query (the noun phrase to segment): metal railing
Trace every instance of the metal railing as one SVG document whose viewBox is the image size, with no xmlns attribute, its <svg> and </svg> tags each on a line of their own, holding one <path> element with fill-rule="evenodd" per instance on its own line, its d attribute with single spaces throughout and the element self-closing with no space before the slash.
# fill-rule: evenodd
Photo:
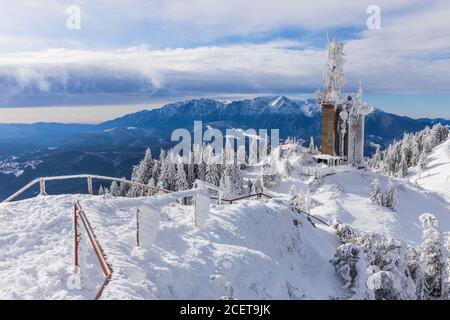
<svg viewBox="0 0 450 320">
<path fill-rule="evenodd" d="M 267 194 L 263 193 L 255 193 L 257 194 L 252 194 L 235 198 L 231 199 L 221 199 L 223 203 L 224 202 L 228 202 L 229 204 L 233 204 L 233 202 L 250 198 L 256 198 L 260 199 L 263 197 L 270 199 L 274 198 L 273 197 Z M 218 199 L 214 197 L 210 198 L 215 200 Z"/>
<path fill-rule="evenodd" d="M 96 300 L 100 299 L 105 287 L 110 281 L 113 271 L 112 267 L 110 265 L 107 261 L 106 256 L 103 249 L 99 243 L 95 235 L 91 225 L 81 206 L 79 201 L 77 201 L 74 206 L 74 260 L 75 272 L 79 272 L 79 262 L 78 257 L 79 245 L 78 220 L 80 220 L 87 234 L 98 260 L 105 278 L 95 297 L 95 301 Z"/>
<path fill-rule="evenodd" d="M 37 178 L 32 181 L 19 190 L 15 193 L 2 202 L 8 202 L 12 201 L 31 188 L 35 185 L 39 183 L 41 195 L 46 195 L 46 182 L 49 181 L 67 180 L 76 179 L 87 179 L 87 188 L 89 194 L 93 194 L 93 179 L 112 181 L 123 183 L 135 186 L 142 188 L 141 196 L 145 196 L 150 189 L 157 192 L 171 193 L 172 191 L 156 187 L 149 186 L 144 184 L 135 182 L 122 178 L 118 178 L 106 176 L 97 175 L 89 174 L 80 174 L 76 175 L 70 175 L 47 177 L 43 177 Z"/>
</svg>

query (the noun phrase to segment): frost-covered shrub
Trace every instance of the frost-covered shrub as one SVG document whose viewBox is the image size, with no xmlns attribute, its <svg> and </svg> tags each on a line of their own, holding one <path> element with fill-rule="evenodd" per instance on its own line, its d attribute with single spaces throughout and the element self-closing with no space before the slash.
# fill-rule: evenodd
<svg viewBox="0 0 450 320">
<path fill-rule="evenodd" d="M 429 300 L 444 299 L 448 299 L 449 294 L 448 281 L 448 255 L 442 234 L 438 230 L 438 221 L 432 214 L 424 214 L 419 217 L 423 231 L 422 237 L 423 241 L 419 248 L 420 252 L 419 258 L 421 267 L 424 275 L 424 299 Z"/>
<path fill-rule="evenodd" d="M 371 202 L 375 204 L 382 205 L 383 201 L 383 195 L 381 189 L 380 183 L 378 179 L 375 179 L 372 183 Z"/>
<path fill-rule="evenodd" d="M 421 268 L 419 258 L 419 254 L 416 249 L 412 248 L 413 247 L 408 247 L 407 258 L 407 267 L 410 275 L 415 284 L 416 288 L 416 300 L 423 300 L 424 296 L 424 279 L 423 272 Z"/>
<path fill-rule="evenodd" d="M 337 250 L 335 257 L 332 261 L 338 276 L 344 283 L 344 288 L 349 289 L 352 294 L 352 299 L 376 299 L 380 300 L 387 299 L 391 300 L 404 299 L 416 299 L 416 285 L 410 273 L 407 256 L 408 248 L 406 244 L 400 241 L 387 236 L 375 233 L 358 231 L 346 225 L 337 222 L 333 224 L 338 237 L 343 243 Z M 348 273 L 344 272 L 348 269 Z"/>
<path fill-rule="evenodd" d="M 338 237 L 341 242 L 344 243 L 355 242 L 358 237 L 359 237 L 359 232 L 345 224 L 340 223 L 339 221 L 335 220 L 332 225 L 335 230 Z"/>
<path fill-rule="evenodd" d="M 386 235 L 369 232 L 358 231 L 348 226 L 336 221 L 333 226 L 339 239 L 343 244 L 338 247 L 335 257 L 331 262 L 335 266 L 336 274 L 343 281 L 345 289 L 349 289 L 354 299 L 368 299 L 372 297 L 377 300 L 422 299 L 428 300 L 449 299 L 449 259 L 448 250 L 450 246 L 450 238 L 448 233 L 444 235 L 439 232 L 437 219 L 432 214 L 425 214 L 419 217 L 423 231 L 423 243 L 415 249 L 404 242 Z M 360 282 L 366 278 L 364 285 Z"/>
<path fill-rule="evenodd" d="M 367 266 L 364 255 L 360 247 L 352 243 L 346 243 L 338 247 L 334 258 L 331 262 L 334 267 L 339 278 L 344 282 L 343 289 L 349 289 L 352 293 L 352 299 L 371 299 L 373 296 L 370 290 L 366 287 Z"/>
</svg>

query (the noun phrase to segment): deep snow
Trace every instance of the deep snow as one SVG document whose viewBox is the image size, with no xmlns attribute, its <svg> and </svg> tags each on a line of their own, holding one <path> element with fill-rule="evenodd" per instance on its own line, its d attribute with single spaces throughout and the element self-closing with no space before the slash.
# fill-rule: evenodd
<svg viewBox="0 0 450 320">
<path fill-rule="evenodd" d="M 22 201 L 0 204 L 0 299 L 92 299 L 104 279 L 91 251 L 87 268 L 88 279 L 83 290 L 72 288 L 70 280 L 73 274 L 73 238 L 72 223 L 73 205 L 79 199 L 87 215 L 114 271 L 112 280 L 103 293 L 102 299 L 216 299 L 231 295 L 238 299 L 328 299 L 345 297 L 330 262 L 339 243 L 332 229 L 319 224 L 315 227 L 304 217 L 293 211 L 288 201 L 288 190 L 293 183 L 299 190 L 307 190 L 311 180 L 304 180 L 296 173 L 269 191 L 277 198 L 269 200 L 255 200 L 241 201 L 232 205 L 213 205 L 208 219 L 202 228 L 194 228 L 193 207 L 176 204 L 166 205 L 159 210 L 160 224 L 153 246 L 137 248 L 135 241 L 135 209 L 156 203 L 154 198 L 112 198 L 101 196 L 80 195 L 42 196 Z M 389 178 L 368 170 L 356 170 L 325 177 L 321 186 L 311 186 L 311 197 L 320 204 L 312 208 L 312 213 L 329 221 L 337 219 L 358 229 L 386 233 L 414 244 L 419 243 L 421 234 L 417 217 L 427 211 L 439 218 L 441 231 L 450 231 L 450 195 L 448 182 L 450 174 L 450 140 L 436 148 L 430 156 L 430 167 L 417 179 L 415 170 L 411 170 L 408 180 L 396 180 L 398 188 L 398 202 L 395 212 L 370 203 L 371 182 L 378 177 L 384 189 Z M 167 204 L 167 196 L 158 196 L 159 204 Z"/>
<path fill-rule="evenodd" d="M 93 298 L 101 282 L 100 267 L 91 271 L 96 273 L 95 282 L 89 290 L 70 290 L 66 283 L 72 272 L 72 206 L 79 199 L 114 270 L 113 276 L 103 295 L 103 299 L 218 299 L 229 294 L 232 287 L 233 297 L 243 299 L 308 299 L 331 298 L 336 296 L 339 286 L 328 261 L 332 258 L 337 242 L 330 229 L 316 229 L 303 217 L 292 211 L 288 204 L 280 200 L 260 201 L 246 201 L 233 205 L 213 206 L 209 219 L 202 229 L 193 228 L 193 207 L 176 205 L 165 207 L 160 213 L 162 221 L 153 248 L 137 248 L 135 242 L 135 209 L 149 203 L 149 199 L 108 198 L 84 195 L 65 195 L 40 197 L 15 203 L 1 204 L 0 215 L 0 276 L 1 298 L 47 299 L 62 298 L 66 299 Z M 300 223 L 297 227 L 294 220 Z"/>
</svg>

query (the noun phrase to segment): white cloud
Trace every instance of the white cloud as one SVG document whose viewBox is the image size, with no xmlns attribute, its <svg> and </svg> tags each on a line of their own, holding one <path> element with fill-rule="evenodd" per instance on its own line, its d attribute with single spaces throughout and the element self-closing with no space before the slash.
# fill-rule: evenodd
<svg viewBox="0 0 450 320">
<path fill-rule="evenodd" d="M 313 48 L 308 42 L 288 41 L 271 41 L 261 44 L 248 43 L 180 48 L 155 49 L 150 46 L 135 47 L 122 50 L 101 49 L 105 32 L 112 35 L 120 28 L 131 35 L 152 33 L 152 29 L 138 28 L 132 24 L 148 20 L 166 32 L 168 38 L 175 35 L 205 40 L 270 31 L 292 26 L 309 30 L 323 30 L 352 26 L 365 26 L 367 5 L 373 1 L 329 1 L 319 0 L 306 4 L 300 1 L 225 1 L 212 0 L 178 1 L 107 1 L 81 2 L 84 32 L 98 36 L 99 45 L 91 48 L 78 37 L 69 37 L 65 25 L 65 2 L 47 0 L 39 3 L 23 0 L 2 5 L 0 26 L 0 88 L 4 98 L 0 103 L 7 104 L 21 95 L 138 94 L 162 96 L 187 95 L 202 95 L 238 92 L 312 92 L 320 87 L 325 56 L 324 48 Z M 360 78 L 370 92 L 425 93 L 441 93 L 450 91 L 450 44 L 450 19 L 446 16 L 450 6 L 447 1 L 379 1 L 375 3 L 381 7 L 382 19 L 382 30 L 365 31 L 347 41 L 345 52 L 347 57 L 346 70 L 348 89 L 354 89 Z"/>
</svg>

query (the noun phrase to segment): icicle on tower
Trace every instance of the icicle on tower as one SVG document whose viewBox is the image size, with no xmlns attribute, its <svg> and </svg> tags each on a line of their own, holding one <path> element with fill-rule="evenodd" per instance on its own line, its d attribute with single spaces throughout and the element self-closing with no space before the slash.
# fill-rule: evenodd
<svg viewBox="0 0 450 320">
<path fill-rule="evenodd" d="M 363 92 L 360 84 L 358 92 L 354 95 L 349 95 L 344 98 L 342 91 L 345 81 L 343 67 L 345 62 L 343 51 L 344 47 L 343 43 L 335 41 L 329 41 L 327 47 L 327 59 L 324 70 L 324 84 L 323 91 L 317 92 L 317 98 L 322 107 L 322 145 L 321 154 L 335 157 L 339 157 L 348 163 L 359 167 L 364 165 L 364 124 L 365 116 L 372 111 L 372 108 L 363 102 Z"/>
</svg>

